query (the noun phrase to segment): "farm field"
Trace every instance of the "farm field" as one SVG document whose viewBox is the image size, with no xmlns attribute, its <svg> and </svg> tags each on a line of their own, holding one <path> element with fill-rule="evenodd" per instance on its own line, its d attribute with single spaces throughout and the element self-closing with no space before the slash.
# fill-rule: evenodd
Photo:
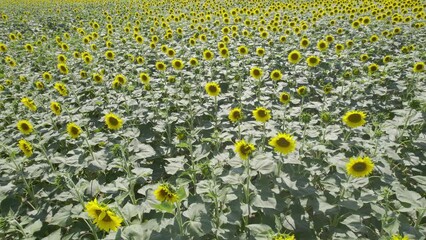
<svg viewBox="0 0 426 240">
<path fill-rule="evenodd" d="M 127 0 L 93 1 L 1 0 L 0 8 L 0 239 L 254 239 L 291 240 L 326 239 L 370 239 L 393 240 L 426 239 L 426 2 L 418 0 L 349 0 L 277 1 L 173 0 L 169 1 Z"/>
</svg>

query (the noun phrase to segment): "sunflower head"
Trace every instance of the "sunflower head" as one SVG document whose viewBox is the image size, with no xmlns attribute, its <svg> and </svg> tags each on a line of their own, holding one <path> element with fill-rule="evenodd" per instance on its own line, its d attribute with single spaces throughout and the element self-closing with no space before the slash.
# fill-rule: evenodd
<svg viewBox="0 0 426 240">
<path fill-rule="evenodd" d="M 291 98 L 291 95 L 290 94 L 286 92 L 282 92 L 281 94 L 280 92 L 280 97 L 279 99 L 282 104 L 286 105 L 290 102 Z"/>
<path fill-rule="evenodd" d="M 19 147 L 26 157 L 30 157 L 33 153 L 33 149 L 31 143 L 25 140 L 26 139 L 20 139 L 18 143 L 18 147 Z"/>
<path fill-rule="evenodd" d="M 21 120 L 17 123 L 17 127 L 20 132 L 26 135 L 28 135 L 33 132 L 34 129 L 33 128 L 32 124 L 27 120 Z"/>
<path fill-rule="evenodd" d="M 105 117 L 105 123 L 109 129 L 113 130 L 117 130 L 121 128 L 123 124 L 123 120 L 118 116 L 113 113 L 109 112 L 111 113 L 106 114 Z"/>
<path fill-rule="evenodd" d="M 127 83 L 127 79 L 124 75 L 120 74 L 119 74 L 115 76 L 114 81 L 118 81 L 121 85 L 123 85 Z"/>
<path fill-rule="evenodd" d="M 269 141 L 269 145 L 275 148 L 274 149 L 274 150 L 285 155 L 290 153 L 294 151 L 296 147 L 296 142 L 290 134 L 284 133 L 280 133 L 277 135 Z"/>
<path fill-rule="evenodd" d="M 229 118 L 231 122 L 236 122 L 242 119 L 242 117 L 243 117 L 241 108 L 233 108 L 229 113 L 228 118 Z"/>
<path fill-rule="evenodd" d="M 252 67 L 250 70 L 250 75 L 255 79 L 260 79 L 262 77 L 263 73 L 262 69 L 258 67 Z"/>
<path fill-rule="evenodd" d="M 52 112 L 56 115 L 60 115 L 61 113 L 61 105 L 57 102 L 51 102 L 50 104 L 50 108 Z"/>
<path fill-rule="evenodd" d="M 69 73 L 69 70 L 66 64 L 64 63 L 59 63 L 57 66 L 59 71 L 61 71 L 59 72 L 65 75 Z"/>
<path fill-rule="evenodd" d="M 298 95 L 303 97 L 307 95 L 308 91 L 308 88 L 305 86 L 301 86 L 297 88 L 297 91 Z"/>
<path fill-rule="evenodd" d="M 155 65 L 157 70 L 161 71 L 165 71 L 167 67 L 165 63 L 161 61 L 157 61 Z"/>
<path fill-rule="evenodd" d="M 114 60 L 115 58 L 115 53 L 113 51 L 109 50 L 105 52 L 105 58 L 108 60 Z"/>
<path fill-rule="evenodd" d="M 150 78 L 148 74 L 149 73 L 141 73 L 139 77 L 140 77 L 140 81 L 144 84 L 149 84 L 150 80 Z"/>
<path fill-rule="evenodd" d="M 364 113 L 365 112 L 353 110 L 355 111 L 350 111 L 345 114 L 342 118 L 343 122 L 347 125 L 352 128 L 356 128 L 357 127 L 362 126 L 366 123 L 365 118 L 366 118 L 366 114 Z"/>
<path fill-rule="evenodd" d="M 265 52 L 265 49 L 260 47 L 256 49 L 256 54 L 261 57 L 264 56 Z"/>
<path fill-rule="evenodd" d="M 317 46 L 318 50 L 323 51 L 327 50 L 328 48 L 328 42 L 323 40 L 320 40 L 317 44 Z"/>
<path fill-rule="evenodd" d="M 244 55 L 248 54 L 248 48 L 245 46 L 242 46 L 238 47 L 238 50 L 239 54 Z"/>
<path fill-rule="evenodd" d="M 255 150 L 255 146 L 252 144 L 248 143 L 244 140 L 241 140 L 235 143 L 235 151 L 237 152 L 241 159 L 245 160 L 249 158 L 249 157 Z"/>
<path fill-rule="evenodd" d="M 372 173 L 372 172 L 374 168 L 374 164 L 369 157 L 360 157 L 356 158 L 350 158 L 350 161 L 346 164 L 346 168 L 347 172 L 350 176 L 357 177 L 364 177 Z"/>
<path fill-rule="evenodd" d="M 60 95 L 65 96 L 66 96 L 68 95 L 68 91 L 66 85 L 64 83 L 58 82 L 56 84 L 55 82 L 54 88 L 58 91 Z"/>
<path fill-rule="evenodd" d="M 273 70 L 270 75 L 271 79 L 275 81 L 281 80 L 283 75 L 282 74 L 280 70 Z"/>
<path fill-rule="evenodd" d="M 271 111 L 263 107 L 258 107 L 254 110 L 253 111 L 253 115 L 256 121 L 262 122 L 264 123 L 268 121 L 271 117 L 270 112 Z"/>
<path fill-rule="evenodd" d="M 77 124 L 73 123 L 68 123 L 67 126 L 67 131 L 68 133 L 73 139 L 77 139 L 82 132 L 82 130 Z"/>
<path fill-rule="evenodd" d="M 192 66 L 197 66 L 199 63 L 197 58 L 192 58 L 189 60 L 189 64 Z"/>
<path fill-rule="evenodd" d="M 423 72 L 425 68 L 425 63 L 423 62 L 418 62 L 414 64 L 413 69 L 414 72 Z"/>
<path fill-rule="evenodd" d="M 308 57 L 306 61 L 309 67 L 316 67 L 320 62 L 320 58 L 316 56 L 312 56 Z"/>
<path fill-rule="evenodd" d="M 219 85 L 220 84 L 218 84 L 214 82 L 210 82 L 205 85 L 205 89 L 208 95 L 211 96 L 215 97 L 219 95 L 221 91 L 221 89 Z"/>
<path fill-rule="evenodd" d="M 214 54 L 213 52 L 209 50 L 205 50 L 203 53 L 203 56 L 205 60 L 209 61 L 213 59 L 214 58 Z"/>
<path fill-rule="evenodd" d="M 172 67 L 176 70 L 182 70 L 184 68 L 184 64 L 182 60 L 178 59 L 174 59 L 172 62 Z"/>
<path fill-rule="evenodd" d="M 379 69 L 379 66 L 377 64 L 373 63 L 368 66 L 368 70 L 369 74 L 371 74 L 375 72 Z"/>
<path fill-rule="evenodd" d="M 154 192 L 154 196 L 155 196 L 157 200 L 162 202 L 166 201 L 170 203 L 173 203 L 178 201 L 179 200 L 176 192 L 169 184 L 162 184 L 158 186 L 158 187 Z"/>
<path fill-rule="evenodd" d="M 123 219 L 115 214 L 114 212 L 109 209 L 108 209 L 101 211 L 99 216 L 98 218 L 94 220 L 94 222 L 97 226 L 100 229 L 107 232 L 111 231 L 117 231 L 118 227 L 121 226 L 121 221 L 122 223 Z"/>
<path fill-rule="evenodd" d="M 293 50 L 293 51 L 289 53 L 288 57 L 288 61 L 293 64 L 297 64 L 301 59 L 302 57 L 300 52 L 296 50 Z"/>
</svg>

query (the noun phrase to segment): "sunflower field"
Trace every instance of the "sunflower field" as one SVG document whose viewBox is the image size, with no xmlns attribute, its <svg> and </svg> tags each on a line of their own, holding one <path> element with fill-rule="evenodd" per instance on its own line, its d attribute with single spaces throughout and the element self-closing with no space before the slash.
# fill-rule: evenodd
<svg viewBox="0 0 426 240">
<path fill-rule="evenodd" d="M 263 239 L 282 240 L 341 239 L 372 239 L 393 240 L 426 239 L 426 2 L 422 0 L 234 0 L 0 0 L 0 239 L 159 239 Z"/>
</svg>

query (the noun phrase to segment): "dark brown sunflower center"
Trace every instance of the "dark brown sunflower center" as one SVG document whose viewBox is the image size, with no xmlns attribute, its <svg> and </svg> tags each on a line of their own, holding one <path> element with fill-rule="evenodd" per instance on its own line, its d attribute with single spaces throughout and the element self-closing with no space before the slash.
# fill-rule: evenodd
<svg viewBox="0 0 426 240">
<path fill-rule="evenodd" d="M 300 88 L 299 90 L 299 94 L 304 94 L 305 92 L 305 88 Z"/>
<path fill-rule="evenodd" d="M 112 125 L 114 126 L 118 125 L 119 122 L 117 121 L 119 120 L 114 117 L 110 117 L 108 120 L 111 126 Z"/>
<path fill-rule="evenodd" d="M 313 64 L 317 63 L 317 59 L 315 58 L 311 58 L 310 57 L 309 62 Z"/>
<path fill-rule="evenodd" d="M 28 152 L 32 151 L 31 150 L 30 146 L 28 144 L 24 143 L 23 146 L 24 150 Z"/>
<path fill-rule="evenodd" d="M 302 40 L 302 45 L 304 45 L 304 46 L 308 44 L 308 43 L 305 39 L 303 42 Z"/>
<path fill-rule="evenodd" d="M 288 147 L 290 146 L 290 142 L 288 141 L 284 138 L 279 138 L 276 143 L 277 143 L 278 146 L 283 147 Z"/>
<path fill-rule="evenodd" d="M 234 111 L 232 114 L 232 115 L 234 119 L 238 119 L 241 118 L 241 115 L 239 111 Z"/>
<path fill-rule="evenodd" d="M 260 75 L 260 71 L 257 69 L 255 69 L 254 68 L 253 73 L 255 76 L 259 76 Z"/>
<path fill-rule="evenodd" d="M 340 50 L 342 50 L 342 46 L 341 45 L 337 45 L 337 49 Z"/>
<path fill-rule="evenodd" d="M 142 78 L 143 81 L 147 81 L 148 79 L 146 75 L 143 75 Z"/>
<path fill-rule="evenodd" d="M 282 101 L 288 101 L 289 100 L 289 96 L 285 94 L 281 96 Z"/>
<path fill-rule="evenodd" d="M 24 123 L 22 123 L 21 126 L 21 128 L 25 131 L 29 130 L 30 128 L 28 124 Z"/>
<path fill-rule="evenodd" d="M 213 85 L 210 85 L 208 88 L 210 92 L 214 93 L 217 92 L 217 87 Z"/>
<path fill-rule="evenodd" d="M 244 144 L 246 145 L 241 146 L 240 150 L 243 155 L 247 155 L 250 154 L 251 150 L 251 148 L 248 144 Z"/>
<path fill-rule="evenodd" d="M 361 115 L 357 113 L 353 113 L 355 114 L 351 114 L 348 118 L 349 121 L 355 123 L 360 122 L 362 118 L 361 119 Z"/>
<path fill-rule="evenodd" d="M 88 62 L 90 61 L 90 57 L 85 57 L 85 61 Z"/>
<path fill-rule="evenodd" d="M 225 55 L 227 54 L 227 50 L 226 49 L 222 49 L 221 52 L 224 56 Z"/>
<path fill-rule="evenodd" d="M 79 134 L 79 129 L 77 127 L 73 127 L 71 128 L 71 132 L 74 136 L 75 135 Z"/>
<path fill-rule="evenodd" d="M 276 78 L 280 77 L 280 74 L 277 72 L 276 72 L 272 75 Z"/>
<path fill-rule="evenodd" d="M 95 210 L 96 215 L 98 216 L 103 212 L 99 209 Z"/>
<path fill-rule="evenodd" d="M 96 77 L 95 75 L 95 81 L 99 82 L 100 80 L 101 82 L 101 77 L 97 75 Z"/>
<path fill-rule="evenodd" d="M 58 59 L 62 62 L 66 60 L 62 57 L 61 57 Z"/>
<path fill-rule="evenodd" d="M 320 45 L 320 48 L 325 48 L 325 44 L 324 43 L 320 43 L 319 47 Z"/>
<path fill-rule="evenodd" d="M 66 72 L 66 70 L 67 70 L 65 66 L 61 66 L 60 69 L 62 72 Z"/>
<path fill-rule="evenodd" d="M 418 64 L 417 66 L 416 64 L 416 70 L 422 70 L 424 66 L 422 64 Z"/>
<path fill-rule="evenodd" d="M 159 69 L 163 69 L 164 67 L 164 65 L 163 64 L 159 64 L 158 67 Z"/>
<path fill-rule="evenodd" d="M 175 66 L 178 67 L 182 66 L 181 65 L 181 62 L 177 61 L 176 63 L 175 61 Z"/>
<path fill-rule="evenodd" d="M 299 57 L 297 53 L 293 53 L 292 55 L 291 53 L 291 59 L 294 60 L 298 60 Z"/>
<path fill-rule="evenodd" d="M 207 58 L 210 58 L 211 57 L 211 53 L 207 52 L 206 55 Z"/>
<path fill-rule="evenodd" d="M 357 172 L 361 172 L 366 170 L 367 166 L 364 162 L 358 162 L 356 163 L 352 166 L 352 169 Z"/>
<path fill-rule="evenodd" d="M 109 215 L 110 214 L 106 213 L 104 218 L 101 220 L 104 222 L 112 222 L 113 221 Z"/>
<path fill-rule="evenodd" d="M 262 117 L 262 118 L 267 116 L 266 111 L 264 110 L 258 110 L 257 115 L 258 113 L 258 116 Z"/>
<path fill-rule="evenodd" d="M 123 84 L 124 82 L 124 78 L 123 77 L 119 77 L 118 76 L 117 81 Z"/>
<path fill-rule="evenodd" d="M 377 69 L 377 67 L 375 66 L 371 66 L 370 69 L 372 71 L 376 71 Z"/>
<path fill-rule="evenodd" d="M 110 52 L 106 55 L 110 58 L 114 57 L 112 56 L 114 55 Z"/>
</svg>

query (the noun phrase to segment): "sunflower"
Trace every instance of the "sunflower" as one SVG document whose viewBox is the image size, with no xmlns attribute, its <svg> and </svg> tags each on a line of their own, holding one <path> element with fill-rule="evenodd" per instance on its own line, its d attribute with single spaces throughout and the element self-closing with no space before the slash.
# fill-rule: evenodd
<svg viewBox="0 0 426 240">
<path fill-rule="evenodd" d="M 7 45 L 2 43 L 0 43 L 0 52 L 6 52 L 7 50 Z"/>
<path fill-rule="evenodd" d="M 66 64 L 64 63 L 59 63 L 57 66 L 57 67 L 62 74 L 67 75 L 69 72 L 69 70 Z"/>
<path fill-rule="evenodd" d="M 324 51 L 328 49 L 328 45 L 327 41 L 321 40 L 317 43 L 317 49 L 321 51 Z"/>
<path fill-rule="evenodd" d="M 30 53 L 32 53 L 34 50 L 33 46 L 30 44 L 25 44 L 24 48 L 26 48 L 24 49 Z"/>
<path fill-rule="evenodd" d="M 233 108 L 229 113 L 228 117 L 231 122 L 236 122 L 242 119 L 242 117 L 243 117 L 241 108 Z"/>
<path fill-rule="evenodd" d="M 61 111 L 61 107 L 60 103 L 56 102 L 51 102 L 50 104 L 50 108 L 52 112 L 56 115 L 60 115 L 62 110 Z"/>
<path fill-rule="evenodd" d="M 329 94 L 332 92 L 333 88 L 332 84 L 330 83 L 329 83 L 324 86 L 323 87 L 324 94 L 328 95 Z"/>
<path fill-rule="evenodd" d="M 214 82 L 210 82 L 205 85 L 205 89 L 208 95 L 211 96 L 215 97 L 219 95 L 221 91 L 221 89 L 219 85 L 220 84 L 218 84 Z"/>
<path fill-rule="evenodd" d="M 260 47 L 256 49 L 256 54 L 261 57 L 264 56 L 265 52 L 265 49 Z"/>
<path fill-rule="evenodd" d="M 276 235 L 272 237 L 272 240 L 295 240 L 295 236 L 293 235 L 280 234 L 276 234 Z"/>
<path fill-rule="evenodd" d="M 235 146 L 235 152 L 238 153 L 239 157 L 244 160 L 248 159 L 248 158 L 255 150 L 255 146 L 252 144 L 248 143 L 244 140 L 239 140 L 241 141 L 236 142 L 234 146 Z"/>
<path fill-rule="evenodd" d="M 25 106 L 30 110 L 34 112 L 37 110 L 37 106 L 35 105 L 34 101 L 29 98 L 25 97 L 21 99 L 21 104 L 22 102 L 24 106 Z"/>
<path fill-rule="evenodd" d="M 178 59 L 174 59 L 172 62 L 172 67 L 176 70 L 182 70 L 184 68 L 184 64 L 182 60 Z"/>
<path fill-rule="evenodd" d="M 68 133 L 73 139 L 77 139 L 82 132 L 82 130 L 77 124 L 73 123 L 68 123 L 67 126 L 67 131 Z"/>
<path fill-rule="evenodd" d="M 112 130 L 117 130 L 121 128 L 123 124 L 123 120 L 121 118 L 114 114 L 110 112 L 111 113 L 106 114 L 105 117 L 105 122 L 108 128 Z"/>
<path fill-rule="evenodd" d="M 228 58 L 229 56 L 229 52 L 228 48 L 224 47 L 225 48 L 221 48 L 219 51 L 219 55 L 224 58 Z"/>
<path fill-rule="evenodd" d="M 104 54 L 106 59 L 109 60 L 114 60 L 115 58 L 115 53 L 111 50 L 109 50 L 104 53 L 106 54 Z"/>
<path fill-rule="evenodd" d="M 291 135 L 284 133 L 280 133 L 274 137 L 269 141 L 269 145 L 273 147 L 275 151 L 282 153 L 285 155 L 290 153 L 294 151 L 296 147 L 296 142 Z"/>
<path fill-rule="evenodd" d="M 197 66 L 199 63 L 197 58 L 192 58 L 189 60 L 189 64 L 192 66 Z"/>
<path fill-rule="evenodd" d="M 344 45 L 342 44 L 336 44 L 335 49 L 336 53 L 338 54 L 344 50 Z"/>
<path fill-rule="evenodd" d="M 306 86 L 301 86 L 297 88 L 297 91 L 298 95 L 303 97 L 304 96 L 308 93 L 308 90 Z"/>
<path fill-rule="evenodd" d="M 392 61 L 392 57 L 389 55 L 385 55 L 387 56 L 384 56 L 382 61 L 383 61 L 384 64 L 386 64 Z"/>
<path fill-rule="evenodd" d="M 119 74 L 115 76 L 114 81 L 118 81 L 121 85 L 123 85 L 127 83 L 127 79 L 123 74 Z"/>
<path fill-rule="evenodd" d="M 374 168 L 374 164 L 369 157 L 363 157 L 365 158 L 360 157 L 356 158 L 352 157 L 348 163 L 346 165 L 346 169 L 348 174 L 354 177 L 364 177 L 372 173 L 372 172 Z"/>
<path fill-rule="evenodd" d="M 379 40 L 379 37 L 376 35 L 372 35 L 369 40 L 371 41 L 369 42 L 373 42 L 371 43 L 376 42 Z"/>
<path fill-rule="evenodd" d="M 33 153 L 33 149 L 31 143 L 23 139 L 20 139 L 18 143 L 18 147 L 19 147 L 26 157 L 30 157 Z"/>
<path fill-rule="evenodd" d="M 102 75 L 98 73 L 94 73 L 92 76 L 93 81 L 95 81 L 97 83 L 101 83 L 103 81 L 103 77 Z"/>
<path fill-rule="evenodd" d="M 273 70 L 270 75 L 271 79 L 276 81 L 281 80 L 283 75 L 282 74 L 280 70 Z"/>
<path fill-rule="evenodd" d="M 169 47 L 166 51 L 166 54 L 170 57 L 174 57 L 176 53 L 174 49 L 170 48 Z"/>
<path fill-rule="evenodd" d="M 306 61 L 309 67 L 316 67 L 320 62 L 320 58 L 316 56 L 312 56 L 308 57 Z"/>
<path fill-rule="evenodd" d="M 118 227 L 121 226 L 121 222 L 124 220 L 122 218 L 118 216 L 112 211 L 108 209 L 101 211 L 98 218 L 95 219 L 94 222 L 98 227 L 100 229 L 104 231 L 109 232 L 110 230 L 117 231 Z"/>
<path fill-rule="evenodd" d="M 209 50 L 205 50 L 203 53 L 203 56 L 205 60 L 209 61 L 213 59 L 214 58 L 214 54 L 213 52 Z"/>
<path fill-rule="evenodd" d="M 369 74 L 371 74 L 377 71 L 379 67 L 377 64 L 373 63 L 368 66 L 368 70 Z"/>
<path fill-rule="evenodd" d="M 92 62 L 93 58 L 90 54 L 84 54 L 86 55 L 82 55 L 82 57 L 83 61 L 87 64 L 90 64 Z"/>
<path fill-rule="evenodd" d="M 140 81 L 144 84 L 149 84 L 150 78 L 148 74 L 149 73 L 141 73 L 139 77 L 140 77 Z"/>
<path fill-rule="evenodd" d="M 310 44 L 310 43 L 309 39 L 305 38 L 303 38 L 300 42 L 300 46 L 301 48 L 305 48 L 309 46 Z"/>
<path fill-rule="evenodd" d="M 263 73 L 262 69 L 258 67 L 252 67 L 250 70 L 250 75 L 255 79 L 260 79 L 262 77 Z"/>
<path fill-rule="evenodd" d="M 254 117 L 256 120 L 257 121 L 265 123 L 266 122 L 271 118 L 270 112 L 271 111 L 267 109 L 262 107 L 258 107 L 252 112 Z"/>
<path fill-rule="evenodd" d="M 87 72 L 83 70 L 81 70 L 80 73 L 81 78 L 85 79 L 86 77 L 87 79 Z"/>
<path fill-rule="evenodd" d="M 279 97 L 280 102 L 284 104 L 285 105 L 287 105 L 290 101 L 291 97 L 289 93 L 285 92 L 281 92 L 283 93 L 280 93 L 280 99 Z"/>
<path fill-rule="evenodd" d="M 60 82 L 56 82 L 58 83 L 55 83 L 54 88 L 58 91 L 60 95 L 65 96 L 69 95 L 68 94 L 68 91 L 65 84 Z"/>
<path fill-rule="evenodd" d="M 414 64 L 413 69 L 414 72 L 423 72 L 425 68 L 425 63 L 423 62 L 418 62 Z"/>
<path fill-rule="evenodd" d="M 57 57 L 58 62 L 61 63 L 66 63 L 67 59 L 65 55 L 61 54 L 60 53 Z"/>
<path fill-rule="evenodd" d="M 347 125 L 352 128 L 355 128 L 363 125 L 366 123 L 365 118 L 366 118 L 366 114 L 364 112 L 360 111 L 353 110 L 348 112 L 342 117 L 342 121 Z"/>
<path fill-rule="evenodd" d="M 390 240 L 410 240 L 408 236 L 395 235 L 394 234 Z"/>
<path fill-rule="evenodd" d="M 297 64 L 301 59 L 301 57 L 302 57 L 300 52 L 296 50 L 293 50 L 293 51 L 289 53 L 288 57 L 288 61 L 293 64 Z"/>
<path fill-rule="evenodd" d="M 32 124 L 27 120 L 21 120 L 17 123 L 17 127 L 20 132 L 26 135 L 28 135 L 33 132 L 34 129 L 33 128 Z"/>
<path fill-rule="evenodd" d="M 360 60 L 363 62 L 367 61 L 369 58 L 368 54 L 361 54 L 360 56 Z"/>
<path fill-rule="evenodd" d="M 162 202 L 166 201 L 170 203 L 173 203 L 178 201 L 178 197 L 175 190 L 169 185 L 167 184 L 162 184 L 158 186 L 158 187 L 154 192 L 154 196 L 155 196 L 157 200 Z"/>
<path fill-rule="evenodd" d="M 35 83 L 35 87 L 39 90 L 43 90 L 45 86 L 44 87 L 44 83 L 40 81 L 36 81 Z"/>
<path fill-rule="evenodd" d="M 165 71 L 167 67 L 165 63 L 161 61 L 157 61 L 155 65 L 157 70 L 161 71 Z"/>
<path fill-rule="evenodd" d="M 361 24 L 360 21 L 356 20 L 357 21 L 353 21 L 351 24 L 352 28 L 357 29 L 359 28 Z"/>
<path fill-rule="evenodd" d="M 248 48 L 245 46 L 240 46 L 236 49 L 238 49 L 239 54 L 243 55 L 247 55 L 248 53 Z"/>
</svg>

